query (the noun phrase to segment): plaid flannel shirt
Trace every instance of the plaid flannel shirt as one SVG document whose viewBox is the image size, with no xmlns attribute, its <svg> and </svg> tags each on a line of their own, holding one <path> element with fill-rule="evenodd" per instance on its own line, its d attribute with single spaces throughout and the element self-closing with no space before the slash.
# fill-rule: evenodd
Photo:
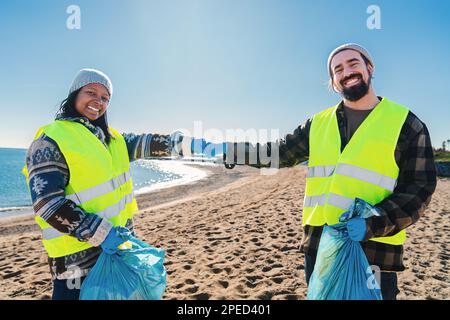
<svg viewBox="0 0 450 320">
<path fill-rule="evenodd" d="M 403 271 L 405 268 L 403 264 L 403 245 L 391 245 L 367 240 L 374 237 L 380 237 L 391 236 L 415 223 L 423 214 L 430 201 L 436 186 L 436 172 L 433 151 L 429 133 L 425 124 L 421 121 L 410 111 L 400 132 L 395 151 L 395 160 L 400 170 L 396 187 L 391 195 L 375 206 L 384 211 L 385 215 L 380 217 L 372 217 L 366 220 L 367 231 L 364 241 L 360 242 L 367 257 L 370 265 L 375 265 L 386 271 Z M 294 166 L 307 160 L 309 156 L 309 133 L 312 119 L 308 119 L 305 123 L 299 126 L 292 134 L 289 134 L 278 144 L 280 167 Z M 316 256 L 323 228 L 323 227 L 305 225 L 304 234 L 301 245 L 301 251 L 308 255 Z M 342 101 L 336 113 L 341 140 L 341 153 L 349 140 L 346 136 L 346 119 Z M 254 165 L 249 163 L 250 156 L 246 155 L 245 163 L 257 167 L 263 167 L 259 162 L 259 148 L 266 148 L 270 154 L 271 144 L 253 146 L 246 143 L 246 152 L 258 152 L 258 164 Z M 237 158 L 235 153 L 234 158 L 235 163 Z M 235 150 L 239 149 L 235 145 Z"/>
</svg>

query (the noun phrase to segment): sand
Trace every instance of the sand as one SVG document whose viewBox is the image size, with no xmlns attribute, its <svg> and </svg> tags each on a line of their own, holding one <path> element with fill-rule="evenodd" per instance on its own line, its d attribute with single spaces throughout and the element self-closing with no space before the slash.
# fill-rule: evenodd
<svg viewBox="0 0 450 320">
<path fill-rule="evenodd" d="M 279 170 L 276 175 L 262 176 L 256 168 L 237 167 L 232 171 L 219 168 L 207 168 L 210 172 L 209 178 L 190 185 L 179 186 L 139 196 L 138 201 L 141 210 L 135 217 L 137 236 L 152 245 L 167 249 L 166 266 L 168 273 L 168 285 L 163 299 L 305 299 L 306 291 L 303 268 L 303 256 L 299 250 L 302 235 L 301 226 L 301 211 L 305 180 L 305 167 L 298 167 Z M 440 179 L 432 201 L 423 218 L 408 230 L 408 238 L 405 248 L 405 264 L 407 270 L 399 274 L 400 299 L 450 299 L 449 255 L 449 247 L 450 179 Z M 31 217 L 0 220 L 0 299 L 48 299 L 51 295 L 51 283 L 45 253 L 40 241 L 40 234 Z"/>
</svg>

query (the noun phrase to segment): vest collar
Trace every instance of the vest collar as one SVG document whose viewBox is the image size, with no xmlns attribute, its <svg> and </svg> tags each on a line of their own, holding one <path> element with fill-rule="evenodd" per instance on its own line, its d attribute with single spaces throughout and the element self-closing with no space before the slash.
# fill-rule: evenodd
<svg viewBox="0 0 450 320">
<path fill-rule="evenodd" d="M 91 131 L 106 147 L 105 136 L 103 131 L 100 127 L 93 125 L 87 117 L 79 116 L 81 117 L 64 117 L 60 115 L 59 115 L 57 116 L 56 116 L 55 120 L 62 120 L 75 122 L 79 123 L 83 125 Z M 114 135 L 108 127 L 108 129 L 109 133 L 111 137 L 111 138 L 115 139 Z"/>
</svg>

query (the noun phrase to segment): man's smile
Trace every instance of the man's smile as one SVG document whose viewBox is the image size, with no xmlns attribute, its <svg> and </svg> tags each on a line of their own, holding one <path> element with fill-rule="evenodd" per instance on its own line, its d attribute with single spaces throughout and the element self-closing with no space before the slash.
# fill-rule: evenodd
<svg viewBox="0 0 450 320">
<path fill-rule="evenodd" d="M 361 81 L 362 80 L 360 75 L 354 75 L 347 79 L 342 81 L 343 86 L 344 86 L 348 87 L 353 86 L 360 83 Z"/>
</svg>

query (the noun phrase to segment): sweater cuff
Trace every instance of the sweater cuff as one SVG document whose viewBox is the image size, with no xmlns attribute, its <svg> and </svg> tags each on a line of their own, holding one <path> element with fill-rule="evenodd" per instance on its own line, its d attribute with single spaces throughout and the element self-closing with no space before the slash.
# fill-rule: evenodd
<svg viewBox="0 0 450 320">
<path fill-rule="evenodd" d="M 100 224 L 97 228 L 94 234 L 88 241 L 88 243 L 94 246 L 99 246 L 106 238 L 113 226 L 113 224 L 109 221 L 107 219 L 103 218 Z"/>
</svg>

